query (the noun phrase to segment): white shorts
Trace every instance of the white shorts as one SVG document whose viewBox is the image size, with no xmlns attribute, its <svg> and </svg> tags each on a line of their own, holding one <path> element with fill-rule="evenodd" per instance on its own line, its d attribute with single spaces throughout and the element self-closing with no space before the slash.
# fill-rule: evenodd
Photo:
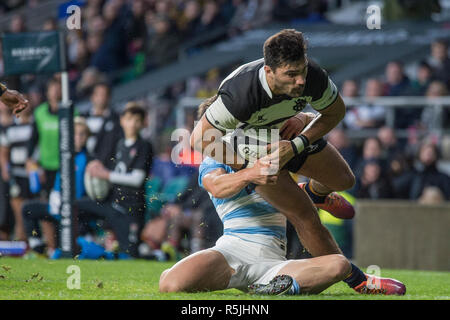
<svg viewBox="0 0 450 320">
<path fill-rule="evenodd" d="M 286 252 L 278 246 L 268 246 L 246 240 L 230 235 L 224 235 L 217 240 L 215 247 L 210 248 L 221 253 L 225 258 L 227 262 L 235 271 L 231 278 L 227 288 L 235 288 L 246 292 L 248 286 L 255 283 L 266 284 L 279 272 L 279 270 L 289 262 L 285 257 Z"/>
</svg>

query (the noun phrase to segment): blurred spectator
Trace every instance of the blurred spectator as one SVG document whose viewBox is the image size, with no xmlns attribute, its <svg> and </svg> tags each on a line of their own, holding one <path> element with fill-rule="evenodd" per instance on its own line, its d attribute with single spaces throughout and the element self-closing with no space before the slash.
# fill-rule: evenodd
<svg viewBox="0 0 450 320">
<path fill-rule="evenodd" d="M 45 20 L 43 25 L 42 28 L 43 31 L 53 31 L 58 29 L 58 26 L 56 18 L 50 17 Z"/>
<path fill-rule="evenodd" d="M 360 176 L 362 175 L 365 164 L 370 161 L 375 160 L 380 162 L 380 166 L 385 164 L 381 164 L 382 158 L 382 147 L 381 143 L 379 139 L 375 137 L 369 137 L 364 141 L 362 153 L 362 157 L 356 166 L 355 171 L 356 176 Z"/>
<path fill-rule="evenodd" d="M 147 67 L 152 69 L 163 65 L 175 60 L 178 55 L 178 51 L 179 39 L 175 32 L 174 32 L 172 24 L 170 20 L 167 16 L 156 16 L 152 21 L 152 27 L 154 32 L 147 41 L 146 55 L 147 61 Z"/>
<path fill-rule="evenodd" d="M 357 154 L 355 148 L 351 143 L 349 139 L 344 130 L 336 128 L 329 133 L 327 137 L 327 141 L 333 145 L 339 152 L 347 162 L 352 169 L 354 166 L 357 162 Z"/>
<path fill-rule="evenodd" d="M 58 246 L 59 223 L 61 219 L 60 213 L 61 199 L 61 182 L 60 173 L 58 172 L 52 184 L 52 190 L 49 197 L 46 201 L 36 200 L 32 200 L 25 203 L 22 210 L 22 214 L 24 218 L 28 243 L 30 249 L 39 253 L 44 253 L 45 248 L 47 256 L 54 259 L 59 258 L 60 254 Z M 87 124 L 83 118 L 77 117 L 74 120 L 74 142 L 75 156 L 74 160 L 75 164 L 75 198 L 78 199 L 85 196 L 84 175 L 88 157 L 85 145 L 90 133 Z M 43 243 L 39 227 L 39 223 L 45 221 L 50 228 L 42 229 L 46 244 Z"/>
<path fill-rule="evenodd" d="M 225 22 L 223 18 L 220 13 L 220 8 L 218 2 L 214 0 L 209 0 L 204 3 L 203 7 L 203 11 L 200 17 L 200 19 L 196 27 L 195 34 L 200 35 L 204 33 L 209 32 L 217 28 L 225 25 Z"/>
<path fill-rule="evenodd" d="M 213 68 L 206 73 L 205 79 L 201 85 L 198 89 L 195 95 L 198 98 L 208 98 L 215 95 L 217 93 L 217 89 L 219 86 L 222 80 L 220 76 L 220 70 L 217 68 Z"/>
<path fill-rule="evenodd" d="M 255 0 L 233 0 L 233 5 L 237 8 L 234 15 L 230 22 L 231 33 L 232 35 L 238 33 L 251 29 L 261 27 L 267 23 L 272 19 L 273 1 Z"/>
<path fill-rule="evenodd" d="M 373 128 L 378 127 L 384 123 L 385 117 L 385 108 L 376 104 L 376 97 L 382 96 L 383 90 L 383 86 L 380 80 L 371 78 L 367 80 L 365 91 L 365 97 L 368 101 L 368 103 L 364 105 L 356 106 L 347 112 L 344 121 L 345 125 L 350 129 L 354 129 Z"/>
<path fill-rule="evenodd" d="M 418 200 L 420 204 L 430 205 L 434 205 L 441 204 L 445 202 L 445 198 L 442 192 L 439 188 L 431 186 L 427 187 L 425 187 L 422 194 Z"/>
<path fill-rule="evenodd" d="M 356 189 L 355 198 L 378 199 L 392 198 L 392 190 L 389 182 L 387 178 L 382 174 L 383 170 L 379 162 L 375 160 L 370 160 L 365 163 L 363 168 L 361 177 L 358 180 L 355 189 Z"/>
<path fill-rule="evenodd" d="M 30 190 L 28 175 L 25 166 L 28 157 L 27 150 L 27 146 L 28 142 L 31 138 L 32 132 L 32 109 L 28 108 L 21 112 L 20 118 L 15 118 L 13 123 L 9 126 L 3 127 L 0 133 L 0 158 L 1 172 L 4 182 L 9 181 L 9 186 L 10 204 L 14 214 L 14 236 L 15 240 L 21 240 L 25 242 L 26 238 L 22 215 L 22 205 L 25 200 L 32 198 Z"/>
<path fill-rule="evenodd" d="M 47 101 L 38 106 L 34 111 L 34 119 L 32 135 L 28 145 L 27 153 L 29 157 L 27 161 L 26 166 L 28 173 L 38 170 L 40 173 L 40 179 L 47 196 L 52 188 L 56 172 L 59 168 L 59 146 L 58 117 L 59 103 L 61 99 L 61 82 L 55 78 L 51 78 L 48 83 L 46 96 Z"/>
<path fill-rule="evenodd" d="M 409 192 L 414 175 L 410 159 L 406 155 L 402 153 L 397 153 L 390 161 L 388 165 L 388 176 L 391 183 L 393 193 L 393 197 L 400 199 L 409 199 Z"/>
<path fill-rule="evenodd" d="M 94 87 L 91 97 L 91 107 L 89 111 L 85 116 L 87 124 L 91 132 L 91 135 L 87 143 L 87 149 L 90 155 L 99 160 L 108 168 L 112 168 L 112 160 L 114 156 L 116 146 L 118 142 L 123 136 L 123 132 L 120 125 L 119 116 L 114 112 L 110 106 L 111 88 L 105 83 L 97 83 Z"/>
<path fill-rule="evenodd" d="M 406 96 L 414 94 L 411 84 L 409 79 L 404 72 L 403 64 L 399 61 L 392 61 L 387 64 L 385 71 L 386 85 L 386 94 L 389 96 Z M 407 128 L 415 123 L 419 119 L 420 115 L 420 109 L 416 108 L 395 108 L 395 128 Z"/>
<path fill-rule="evenodd" d="M 87 198 L 78 199 L 75 204 L 78 209 L 81 231 L 82 235 L 89 232 L 89 220 L 96 219 L 107 222 L 114 232 L 119 244 L 119 254 L 123 258 L 136 257 L 138 253 L 139 237 L 145 221 L 145 195 L 144 185 L 153 160 L 152 145 L 140 137 L 140 131 L 143 127 L 146 116 L 146 110 L 136 102 L 129 102 L 125 107 L 120 116 L 120 124 L 124 132 L 124 137 L 115 146 L 113 161 L 114 168 L 105 167 L 98 159 L 90 161 L 86 169 L 91 176 L 110 181 L 111 185 L 111 191 L 106 199 L 100 202 Z"/>
<path fill-rule="evenodd" d="M 92 88 L 98 83 L 106 82 L 107 78 L 104 73 L 100 72 L 97 68 L 93 67 L 89 67 L 82 72 L 81 77 L 76 87 L 76 96 L 79 100 L 86 97 L 90 96 L 92 92 Z"/>
<path fill-rule="evenodd" d="M 19 14 L 15 14 L 11 19 L 9 27 L 9 32 L 12 33 L 16 33 L 25 32 L 26 30 L 25 18 L 21 15 Z"/>
<path fill-rule="evenodd" d="M 183 38 L 188 39 L 193 37 L 198 34 L 196 32 L 199 26 L 201 17 L 201 7 L 199 2 L 195 0 L 189 0 L 185 3 L 183 11 L 177 20 L 177 26 Z"/>
<path fill-rule="evenodd" d="M 388 21 L 402 21 L 408 19 L 421 21 L 422 20 L 431 20 L 431 14 L 434 13 L 440 12 L 441 8 L 439 0 L 430 0 L 426 1 L 420 0 L 384 0 L 383 13 L 383 17 Z"/>
<path fill-rule="evenodd" d="M 145 19 L 146 3 L 142 0 L 136 0 L 132 2 L 131 7 L 132 16 L 131 16 L 128 28 L 128 37 L 129 41 L 128 52 L 130 56 L 133 56 L 144 48 L 144 43 L 146 39 L 147 29 Z"/>
<path fill-rule="evenodd" d="M 10 204 L 9 184 L 9 180 L 3 178 L 9 178 L 4 171 L 4 166 L 2 157 L 0 157 L 0 164 L 2 169 L 0 176 L 0 240 L 9 240 L 9 236 L 12 230 L 13 224 L 13 213 Z M 9 109 L 0 101 L 0 131 L 9 126 L 13 123 L 13 117 Z"/>
<path fill-rule="evenodd" d="M 276 0 L 275 3 L 273 13 L 275 19 L 283 21 L 288 21 L 292 19 L 302 19 L 302 21 L 313 22 L 317 22 L 324 21 L 325 19 L 324 15 L 327 9 L 327 1 L 323 0 L 309 0 L 305 1 L 289 0 Z"/>
<path fill-rule="evenodd" d="M 392 128 L 384 126 L 378 130 L 377 135 L 382 147 L 382 157 L 385 161 L 389 162 L 397 154 L 403 152 L 403 149 L 399 143 L 396 136 L 395 130 Z"/>
<path fill-rule="evenodd" d="M 352 79 L 348 79 L 350 80 L 345 80 L 342 85 L 341 94 L 344 97 L 349 97 L 351 98 L 359 96 L 359 87 L 357 81 Z"/>
<path fill-rule="evenodd" d="M 450 59 L 448 53 L 448 44 L 447 40 L 440 39 L 435 41 L 431 45 L 431 54 L 429 58 L 428 57 L 428 62 L 432 68 L 433 72 L 433 79 L 439 80 L 445 83 L 450 90 Z"/>
<path fill-rule="evenodd" d="M 403 64 L 399 61 L 392 61 L 387 64 L 385 69 L 386 87 L 386 95 L 391 96 L 395 96 L 408 95 L 410 92 L 410 83 L 409 79 L 404 72 Z"/>
<path fill-rule="evenodd" d="M 442 124 L 444 128 L 448 124 L 449 120 L 446 118 L 450 115 L 450 110 L 447 108 L 443 108 L 442 113 L 438 113 L 434 105 L 428 105 L 421 111 L 420 126 L 426 129 L 430 129 L 438 127 Z M 434 81 L 430 83 L 426 92 L 426 97 L 433 98 L 447 96 L 449 92 L 448 92 L 447 88 L 443 82 L 438 81 Z"/>
<path fill-rule="evenodd" d="M 424 189 L 429 186 L 435 186 L 441 190 L 446 200 L 450 200 L 450 177 L 446 174 L 437 169 L 437 162 L 439 158 L 439 151 L 437 146 L 433 143 L 425 142 L 420 147 L 415 168 L 416 173 L 411 185 L 410 192 L 410 199 L 415 200 L 419 198 L 423 193 Z"/>
<path fill-rule="evenodd" d="M 91 65 L 97 67 L 100 71 L 110 73 L 118 70 L 123 67 L 128 63 L 126 42 L 127 44 L 126 35 L 126 16 L 120 12 L 125 12 L 125 6 L 123 5 L 123 1 L 115 0 L 110 0 L 104 4 L 102 13 L 104 18 L 106 27 L 103 36 L 103 40 L 99 48 L 93 55 L 91 59 Z"/>
<path fill-rule="evenodd" d="M 421 61 L 417 67 L 416 72 L 416 79 L 415 79 L 411 81 L 411 85 L 412 93 L 415 95 L 419 95 L 421 96 L 425 94 L 427 88 L 431 81 L 432 77 L 432 70 L 430 66 L 427 62 L 423 61 Z"/>
</svg>

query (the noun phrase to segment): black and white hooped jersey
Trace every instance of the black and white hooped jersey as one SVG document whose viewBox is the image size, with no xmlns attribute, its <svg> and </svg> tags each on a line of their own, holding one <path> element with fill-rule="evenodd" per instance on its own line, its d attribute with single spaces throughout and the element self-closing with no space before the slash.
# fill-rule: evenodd
<svg viewBox="0 0 450 320">
<path fill-rule="evenodd" d="M 270 126 L 281 127 L 284 122 L 304 109 L 308 103 L 316 110 L 320 112 L 333 103 L 338 95 L 338 90 L 326 72 L 315 63 L 309 60 L 305 87 L 302 96 L 294 98 L 284 95 L 273 95 L 268 85 L 264 68 L 264 58 L 242 65 L 232 72 L 221 84 L 218 91 L 219 96 L 206 111 L 205 115 L 208 121 L 216 128 L 223 131 L 239 128 L 246 124 L 253 126 Z"/>
<path fill-rule="evenodd" d="M 142 170 L 146 175 L 149 173 L 152 162 L 153 153 L 151 144 L 139 137 L 133 144 L 129 145 L 126 144 L 125 139 L 122 139 L 118 142 L 114 159 L 115 166 L 113 172 L 119 174 L 130 174 L 134 169 Z M 144 203 L 144 190 L 143 185 L 134 187 L 114 184 L 112 189 L 113 201 L 120 205 L 127 207 L 142 207 Z"/>
<path fill-rule="evenodd" d="M 87 149 L 90 155 L 99 160 L 107 167 L 111 169 L 112 168 L 111 159 L 114 155 L 115 147 L 117 143 L 123 136 L 122 128 L 120 126 L 119 116 L 114 112 L 109 110 L 106 114 L 101 116 L 97 116 L 90 113 L 84 115 L 86 119 L 86 122 L 91 132 L 91 135 L 87 142 Z"/>
<path fill-rule="evenodd" d="M 28 123 L 24 124 L 18 122 L 6 127 L 3 127 L 0 133 L 0 145 L 9 148 L 9 160 L 11 173 L 15 176 L 20 177 L 27 177 L 27 173 L 25 169 L 25 164 L 28 158 L 28 151 L 27 147 L 32 135 L 32 124 Z"/>
</svg>

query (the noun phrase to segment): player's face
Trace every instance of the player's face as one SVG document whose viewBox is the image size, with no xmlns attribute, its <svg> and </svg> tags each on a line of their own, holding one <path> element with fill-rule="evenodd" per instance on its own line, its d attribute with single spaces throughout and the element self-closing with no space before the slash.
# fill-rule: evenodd
<svg viewBox="0 0 450 320">
<path fill-rule="evenodd" d="M 75 125 L 74 132 L 74 140 L 75 148 L 76 152 L 79 152 L 86 144 L 89 136 L 88 133 L 87 128 L 82 125 Z"/>
<path fill-rule="evenodd" d="M 140 116 L 135 114 L 130 113 L 126 113 L 121 117 L 120 121 L 126 138 L 135 138 L 139 133 L 143 126 L 143 122 Z"/>
<path fill-rule="evenodd" d="M 303 93 L 306 83 L 308 63 L 306 58 L 300 61 L 288 64 L 281 66 L 275 69 L 275 71 L 272 70 L 272 76 L 273 92 L 276 94 L 284 94 L 289 96 L 293 98 L 301 96 Z"/>
</svg>

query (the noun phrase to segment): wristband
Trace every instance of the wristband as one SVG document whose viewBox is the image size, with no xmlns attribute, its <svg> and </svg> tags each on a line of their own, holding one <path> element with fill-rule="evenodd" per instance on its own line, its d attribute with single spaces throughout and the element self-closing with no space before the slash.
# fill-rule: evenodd
<svg viewBox="0 0 450 320">
<path fill-rule="evenodd" d="M 0 97 L 2 96 L 5 91 L 7 91 L 7 89 L 6 85 L 5 85 L 2 83 L 0 83 Z"/>
<path fill-rule="evenodd" d="M 291 141 L 291 145 L 294 151 L 295 155 L 297 155 L 301 153 L 305 148 L 309 146 L 309 141 L 307 137 L 301 134 L 292 140 Z"/>
</svg>

